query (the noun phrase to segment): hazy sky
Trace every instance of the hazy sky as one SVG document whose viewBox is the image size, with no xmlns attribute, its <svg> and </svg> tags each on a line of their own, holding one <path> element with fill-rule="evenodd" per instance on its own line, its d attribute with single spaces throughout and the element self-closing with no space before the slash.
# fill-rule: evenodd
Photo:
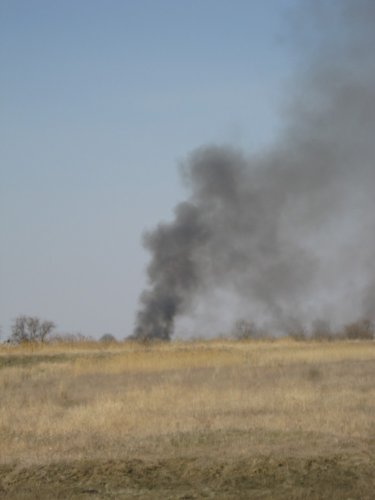
<svg viewBox="0 0 375 500">
<path fill-rule="evenodd" d="M 36 315 L 56 322 L 60 332 L 79 332 L 97 337 L 108 331 L 121 338 L 132 332 L 138 297 L 145 284 L 145 268 L 149 259 L 141 244 L 142 233 L 160 220 L 168 220 L 183 188 L 178 175 L 178 164 L 195 147 L 208 143 L 230 143 L 252 152 L 271 141 L 278 129 L 283 99 L 294 60 L 285 39 L 288 31 L 287 12 L 298 0 L 66 0 L 0 0 L 0 87 L 1 91 L 0 138 L 0 208 L 1 220 L 0 275 L 0 321 L 4 337 L 8 336 L 11 320 L 20 314 Z"/>
</svg>

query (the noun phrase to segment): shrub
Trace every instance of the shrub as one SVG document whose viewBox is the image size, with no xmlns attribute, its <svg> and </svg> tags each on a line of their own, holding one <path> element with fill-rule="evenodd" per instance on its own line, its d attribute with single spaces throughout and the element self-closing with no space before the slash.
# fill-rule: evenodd
<svg viewBox="0 0 375 500">
<path fill-rule="evenodd" d="M 113 335 L 109 333 L 104 333 L 99 340 L 100 342 L 107 343 L 112 343 L 117 342 L 117 340 Z"/>
</svg>

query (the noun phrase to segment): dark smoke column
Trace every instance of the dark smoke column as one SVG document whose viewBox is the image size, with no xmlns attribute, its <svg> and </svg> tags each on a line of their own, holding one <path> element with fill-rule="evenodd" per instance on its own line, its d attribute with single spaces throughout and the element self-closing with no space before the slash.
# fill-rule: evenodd
<svg viewBox="0 0 375 500">
<path fill-rule="evenodd" d="M 276 142 L 255 155 L 245 156 L 234 148 L 213 146 L 201 148 L 191 154 L 184 168 L 190 191 L 186 202 L 176 206 L 174 220 L 145 235 L 144 244 L 152 256 L 148 271 L 149 288 L 141 295 L 133 338 L 170 340 L 176 316 L 186 315 L 199 300 L 200 308 L 217 291 L 225 291 L 233 300 L 216 308 L 215 315 L 220 322 L 230 308 L 229 303 L 238 302 L 244 312 L 241 316 L 277 331 L 287 332 L 290 324 L 309 325 L 317 319 L 339 326 L 364 317 L 375 320 L 375 162 L 375 0 L 343 0 L 339 2 L 310 2 L 300 21 L 319 26 L 310 46 L 307 39 L 303 56 L 302 74 L 297 75 L 298 91 L 289 96 L 285 124 Z"/>
<path fill-rule="evenodd" d="M 148 276 L 150 288 L 144 291 L 140 298 L 141 308 L 137 314 L 135 331 L 132 337 L 141 340 L 150 339 L 169 340 L 173 331 L 175 316 L 185 311 L 189 304 L 192 296 L 199 283 L 197 265 L 195 261 L 195 249 L 205 242 L 205 230 L 200 224 L 198 211 L 194 204 L 185 202 L 178 205 L 175 210 L 175 220 L 169 224 L 160 224 L 154 231 L 147 233 L 144 237 L 144 246 L 152 253 L 152 259 L 148 269 Z"/>
<path fill-rule="evenodd" d="M 184 166 L 184 177 L 189 186 L 190 194 L 187 201 L 176 205 L 174 220 L 168 224 L 161 224 L 153 231 L 146 234 L 144 238 L 144 246 L 150 251 L 152 258 L 148 270 L 149 288 L 144 291 L 140 298 L 141 307 L 137 314 L 135 331 L 131 338 L 140 339 L 154 339 L 169 340 L 172 335 L 176 316 L 189 312 L 194 301 L 207 286 L 206 281 L 211 279 L 212 274 L 227 278 L 228 260 L 222 256 L 227 255 L 229 250 L 227 241 L 231 241 L 229 228 L 234 227 L 241 211 L 238 203 L 241 199 L 240 190 L 244 183 L 245 162 L 241 154 L 231 148 L 212 146 L 199 148 L 191 154 Z M 237 261 L 234 257 L 231 262 Z"/>
</svg>

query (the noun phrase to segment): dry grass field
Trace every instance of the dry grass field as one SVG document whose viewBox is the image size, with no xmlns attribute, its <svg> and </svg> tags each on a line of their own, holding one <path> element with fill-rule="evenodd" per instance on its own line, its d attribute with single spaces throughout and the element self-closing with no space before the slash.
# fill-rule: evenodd
<svg viewBox="0 0 375 500">
<path fill-rule="evenodd" d="M 112 344 L 88 343 L 0 346 L 0 497 L 8 499 L 27 498 L 137 498 L 152 499 L 197 498 L 374 499 L 375 492 L 375 341 L 299 342 L 284 339 L 276 341 L 236 341 L 176 342 L 161 344 L 116 343 Z"/>
</svg>

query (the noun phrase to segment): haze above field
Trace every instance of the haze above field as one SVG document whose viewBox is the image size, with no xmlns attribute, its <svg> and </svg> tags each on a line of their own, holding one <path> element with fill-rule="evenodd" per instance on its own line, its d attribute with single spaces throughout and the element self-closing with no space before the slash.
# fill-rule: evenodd
<svg viewBox="0 0 375 500">
<path fill-rule="evenodd" d="M 54 320 L 60 330 L 97 336 L 109 331 L 120 338 L 132 332 L 138 297 L 145 284 L 145 268 L 148 258 L 141 244 L 141 232 L 171 217 L 173 206 L 181 198 L 182 190 L 176 166 L 195 147 L 208 143 L 229 143 L 248 152 L 257 151 L 273 140 L 279 128 L 283 99 L 295 59 L 290 47 L 290 8 L 303 2 L 288 0 L 249 1 L 215 0 L 180 2 L 172 0 L 144 1 L 68 1 L 61 2 L 12 0 L 0 2 L 1 117 L 0 128 L 0 199 L 2 243 L 0 249 L 0 322 L 6 337 L 12 319 L 19 314 L 31 314 Z"/>
</svg>

